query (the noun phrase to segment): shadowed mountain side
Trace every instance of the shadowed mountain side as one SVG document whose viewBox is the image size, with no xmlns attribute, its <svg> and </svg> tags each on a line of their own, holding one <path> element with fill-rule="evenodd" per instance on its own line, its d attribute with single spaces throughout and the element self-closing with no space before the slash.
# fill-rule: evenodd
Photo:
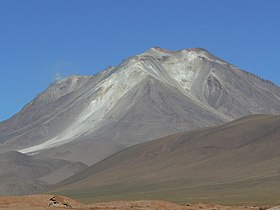
<svg viewBox="0 0 280 210">
<path fill-rule="evenodd" d="M 39 181 L 40 180 L 43 181 L 49 184 L 55 184 L 62 181 L 67 178 L 72 176 L 77 173 L 80 172 L 88 167 L 88 166 L 80 162 L 74 162 L 76 163 L 71 163 L 63 167 L 61 167 L 44 176 L 40 177 Z"/>
<path fill-rule="evenodd" d="M 8 152 L 0 155 L 0 177 L 1 181 L 0 186 L 0 195 L 14 195 L 35 193 L 41 191 L 47 187 L 47 183 L 39 180 L 40 177 L 45 175 L 61 167 L 63 167 L 69 164 L 69 162 L 64 160 L 59 160 L 47 158 L 34 158 L 30 156 L 22 154 L 18 152 Z"/>
<path fill-rule="evenodd" d="M 274 116 L 254 115 L 219 126 L 201 129 L 177 134 L 149 142 L 136 145 L 115 154 L 56 185 L 51 191 L 60 192 L 86 201 L 93 200 L 99 201 L 103 200 L 128 199 L 164 199 L 180 202 L 193 201 L 235 203 L 257 202 L 270 204 L 279 202 L 280 165 L 280 116 Z"/>
<path fill-rule="evenodd" d="M 0 155 L 0 177 L 1 181 L 0 186 L 0 195 L 19 195 L 26 194 L 37 193 L 45 189 L 51 184 L 54 184 L 63 180 L 88 167 L 84 164 L 79 162 L 73 163 L 64 160 L 49 158 L 40 158 L 32 156 L 25 155 L 15 151 L 11 151 Z"/>
</svg>

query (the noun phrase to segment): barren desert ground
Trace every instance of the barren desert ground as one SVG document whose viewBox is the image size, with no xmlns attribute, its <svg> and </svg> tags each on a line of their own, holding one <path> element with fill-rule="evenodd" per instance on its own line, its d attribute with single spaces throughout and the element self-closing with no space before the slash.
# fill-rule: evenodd
<svg viewBox="0 0 280 210">
<path fill-rule="evenodd" d="M 109 210 L 127 210 L 131 209 L 138 210 L 202 210 L 252 210 L 269 209 L 269 206 L 224 206 L 212 204 L 190 204 L 180 205 L 173 203 L 165 201 L 150 200 L 132 201 L 116 201 L 99 203 L 85 204 L 81 203 L 78 201 L 63 196 L 43 195 L 32 195 L 28 196 L 6 196 L 0 197 L 0 209 L 13 210 L 39 210 L 56 209 L 60 209 L 87 210 L 100 210 L 104 209 Z"/>
</svg>

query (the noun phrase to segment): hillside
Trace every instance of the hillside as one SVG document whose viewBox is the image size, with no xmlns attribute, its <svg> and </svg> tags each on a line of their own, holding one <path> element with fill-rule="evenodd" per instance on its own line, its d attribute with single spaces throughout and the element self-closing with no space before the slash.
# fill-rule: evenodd
<svg viewBox="0 0 280 210">
<path fill-rule="evenodd" d="M 68 177 L 73 175 L 78 172 L 88 167 L 81 163 L 72 163 L 68 161 L 56 159 L 46 158 L 35 158 L 15 151 L 11 151 L 0 155 L 0 177 L 1 181 L 0 186 L 0 195 L 20 195 L 24 194 L 37 193 L 41 191 L 46 189 L 49 184 L 54 184 Z M 72 169 L 74 165 L 79 165 L 80 167 Z"/>
<path fill-rule="evenodd" d="M 280 116 L 273 116 L 255 115 L 237 120 L 223 125 L 184 132 L 134 146 L 117 153 L 60 183 L 50 190 L 86 201 L 121 200 L 126 199 L 161 199 L 185 203 L 190 202 L 214 202 L 231 204 L 254 203 L 279 204 L 280 187 L 280 165 Z"/>
</svg>

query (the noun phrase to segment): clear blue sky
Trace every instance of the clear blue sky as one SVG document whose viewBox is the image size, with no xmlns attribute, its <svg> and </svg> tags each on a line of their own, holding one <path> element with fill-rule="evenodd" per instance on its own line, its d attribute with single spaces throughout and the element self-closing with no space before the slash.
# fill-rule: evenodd
<svg viewBox="0 0 280 210">
<path fill-rule="evenodd" d="M 0 121 L 8 118 L 17 112 L 28 102 L 47 87 L 54 80 L 56 73 L 60 73 L 63 77 L 75 74 L 91 75 L 111 65 L 116 65 L 129 56 L 141 53 L 154 46 L 158 46 L 173 50 L 192 47 L 202 47 L 237 66 L 274 82 L 280 86 L 280 52 L 280 0 L 274 0 L 171 0 L 55 0 L 0 0 L 0 62 L 1 80 L 0 84 L 1 98 Z"/>
</svg>

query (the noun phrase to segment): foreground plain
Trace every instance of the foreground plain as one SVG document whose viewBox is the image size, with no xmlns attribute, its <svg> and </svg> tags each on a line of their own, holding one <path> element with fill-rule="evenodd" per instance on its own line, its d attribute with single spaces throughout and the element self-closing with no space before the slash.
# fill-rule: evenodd
<svg viewBox="0 0 280 210">
<path fill-rule="evenodd" d="M 153 200 L 129 201 L 117 201 L 100 203 L 86 204 L 77 201 L 67 197 L 62 196 L 44 195 L 31 195 L 27 196 L 6 196 L 0 197 L 0 209 L 13 210 L 38 210 L 59 209 L 64 208 L 68 209 L 77 210 L 100 210 L 104 209 L 111 210 L 115 209 L 122 210 L 128 210 L 132 209 L 137 210 L 196 210 L 200 209 L 209 210 L 251 210 L 268 209 L 270 206 L 224 206 L 212 204 L 187 204 L 181 205 L 165 201 Z M 55 200 L 55 205 L 49 205 L 54 202 L 50 200 Z"/>
</svg>

